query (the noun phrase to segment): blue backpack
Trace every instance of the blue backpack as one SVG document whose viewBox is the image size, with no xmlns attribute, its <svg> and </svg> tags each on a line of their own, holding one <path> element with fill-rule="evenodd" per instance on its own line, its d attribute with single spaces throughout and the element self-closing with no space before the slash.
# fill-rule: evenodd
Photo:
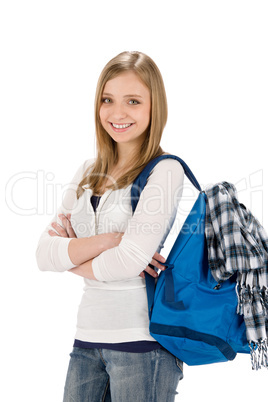
<svg viewBox="0 0 268 402">
<path fill-rule="evenodd" d="M 234 276 L 220 284 L 215 281 L 208 266 L 208 255 L 205 234 L 206 196 L 195 177 L 185 162 L 175 155 L 162 155 L 152 160 L 138 176 L 132 185 L 131 194 L 132 209 L 134 213 L 141 192 L 145 186 L 151 171 L 159 161 L 168 158 L 176 159 L 180 162 L 187 177 L 200 193 L 181 230 L 164 264 L 168 268 L 161 272 L 156 283 L 154 278 L 146 273 L 146 284 L 150 325 L 149 329 L 151 336 L 170 352 L 188 365 L 200 365 L 233 360 L 237 353 L 250 353 L 250 349 L 247 341 L 245 324 L 242 316 L 237 314 L 236 276 Z"/>
</svg>

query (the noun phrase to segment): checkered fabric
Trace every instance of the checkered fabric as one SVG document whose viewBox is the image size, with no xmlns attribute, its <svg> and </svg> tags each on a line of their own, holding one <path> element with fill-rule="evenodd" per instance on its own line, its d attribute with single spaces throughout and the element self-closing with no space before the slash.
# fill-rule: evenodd
<svg viewBox="0 0 268 402">
<path fill-rule="evenodd" d="M 267 342 L 268 326 L 268 237 L 264 229 L 259 222 L 245 206 L 239 203 L 235 186 L 226 182 L 221 182 L 206 188 L 205 193 L 207 197 L 206 220 L 205 231 L 208 249 L 209 266 L 215 279 L 219 282 L 224 281 L 237 273 L 237 286 L 238 304 L 237 313 L 244 316 L 247 337 L 251 350 L 252 368 L 256 370 L 262 367 L 268 367 L 268 346 Z"/>
</svg>

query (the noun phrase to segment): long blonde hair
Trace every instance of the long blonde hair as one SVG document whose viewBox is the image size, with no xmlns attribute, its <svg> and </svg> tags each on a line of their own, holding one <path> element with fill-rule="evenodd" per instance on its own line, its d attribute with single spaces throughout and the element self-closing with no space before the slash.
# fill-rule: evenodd
<svg viewBox="0 0 268 402">
<path fill-rule="evenodd" d="M 96 135 L 97 157 L 93 165 L 89 166 L 78 186 L 77 193 L 77 199 L 81 196 L 84 190 L 82 186 L 86 185 L 93 190 L 93 193 L 99 193 L 105 182 L 108 174 L 118 161 L 117 144 L 104 129 L 101 123 L 99 114 L 103 91 L 107 82 L 124 72 L 129 71 L 133 71 L 150 90 L 151 100 L 151 117 L 147 135 L 139 151 L 130 162 L 130 169 L 124 172 L 118 180 L 107 188 L 117 189 L 126 187 L 133 182 L 138 175 L 148 163 L 152 159 L 164 153 L 160 145 L 162 135 L 167 119 L 167 102 L 165 89 L 162 76 L 157 66 L 151 58 L 143 53 L 135 51 L 130 52 L 126 51 L 121 53 L 108 62 L 101 73 L 97 85 L 95 99 L 95 123 Z"/>
</svg>

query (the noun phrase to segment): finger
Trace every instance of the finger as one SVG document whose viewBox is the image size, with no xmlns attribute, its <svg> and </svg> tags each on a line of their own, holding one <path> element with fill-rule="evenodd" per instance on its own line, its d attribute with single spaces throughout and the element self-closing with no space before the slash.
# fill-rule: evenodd
<svg viewBox="0 0 268 402">
<path fill-rule="evenodd" d="M 71 214 L 69 214 L 71 213 L 67 214 L 66 218 L 67 226 L 68 233 L 70 234 L 70 238 L 71 237 L 75 236 L 76 238 L 76 235 L 72 226 L 71 219 Z"/>
<path fill-rule="evenodd" d="M 153 257 L 153 259 L 155 259 L 161 262 L 165 262 L 166 261 L 165 257 L 160 254 L 157 252 L 156 251 Z"/>
<path fill-rule="evenodd" d="M 145 279 L 145 274 L 146 273 L 142 272 L 138 275 L 141 277 L 144 279 Z"/>
<path fill-rule="evenodd" d="M 65 229 L 68 236 L 68 237 L 72 238 L 76 237 L 76 235 L 72 227 L 72 225 L 70 221 L 71 214 L 67 214 L 67 216 L 66 216 L 63 214 L 59 214 L 59 217 L 62 221 L 62 223 Z"/>
<path fill-rule="evenodd" d="M 54 231 L 53 230 L 49 230 L 48 232 L 50 236 L 59 236 L 59 234 L 58 234 Z"/>
<path fill-rule="evenodd" d="M 164 266 L 157 261 L 158 260 L 153 259 L 150 264 L 149 267 L 151 264 L 151 266 L 161 270 L 162 271 L 164 271 L 166 268 L 166 266 Z"/>
<path fill-rule="evenodd" d="M 68 237 L 68 235 L 65 229 L 59 224 L 55 222 L 52 222 L 51 225 L 52 226 L 54 230 L 56 230 L 61 237 Z"/>
<path fill-rule="evenodd" d="M 157 272 L 153 269 L 148 266 L 147 267 L 144 271 L 148 272 L 147 273 L 155 278 L 159 277 L 158 276 Z"/>
<path fill-rule="evenodd" d="M 115 234 L 115 238 L 120 238 L 121 236 L 121 240 L 124 234 L 124 232 L 114 232 Z"/>
<path fill-rule="evenodd" d="M 116 239 L 121 237 L 121 233 L 119 232 L 115 232 L 115 237 Z"/>
</svg>

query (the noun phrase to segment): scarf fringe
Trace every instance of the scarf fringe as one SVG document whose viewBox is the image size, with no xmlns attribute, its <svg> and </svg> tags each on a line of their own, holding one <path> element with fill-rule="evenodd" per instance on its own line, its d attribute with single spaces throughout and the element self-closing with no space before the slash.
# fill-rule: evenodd
<svg viewBox="0 0 268 402">
<path fill-rule="evenodd" d="M 265 340 L 261 340 L 256 343 L 257 342 L 249 342 L 250 352 L 251 356 L 252 370 L 258 370 L 262 367 L 268 368 L 268 344 L 267 339 Z"/>
<path fill-rule="evenodd" d="M 252 288 L 248 285 L 249 286 L 242 286 L 238 283 L 236 287 L 236 292 L 238 300 L 237 310 L 237 314 L 243 315 L 245 306 L 247 305 L 247 308 L 252 308 L 253 303 L 258 301 L 262 304 L 263 313 L 265 317 L 268 317 L 268 288 L 264 287 L 261 289 L 258 287 Z"/>
<path fill-rule="evenodd" d="M 237 314 L 243 315 L 247 327 L 248 322 L 252 325 L 254 314 L 254 310 L 259 311 L 259 315 L 262 309 L 262 325 L 263 331 L 260 331 L 260 328 L 256 329 L 255 336 L 259 335 L 260 339 L 256 342 L 249 338 L 250 335 L 248 333 L 248 342 L 250 349 L 251 360 L 252 366 L 252 370 L 258 370 L 263 367 L 268 369 L 268 341 L 267 337 L 268 303 L 268 291 L 267 287 L 260 288 L 256 287 L 253 289 L 249 286 L 241 286 L 238 282 L 236 289 L 238 299 L 237 310 Z M 261 310 L 257 309 L 257 305 L 261 306 Z M 264 334 L 264 333 L 266 333 L 266 338 Z"/>
</svg>

